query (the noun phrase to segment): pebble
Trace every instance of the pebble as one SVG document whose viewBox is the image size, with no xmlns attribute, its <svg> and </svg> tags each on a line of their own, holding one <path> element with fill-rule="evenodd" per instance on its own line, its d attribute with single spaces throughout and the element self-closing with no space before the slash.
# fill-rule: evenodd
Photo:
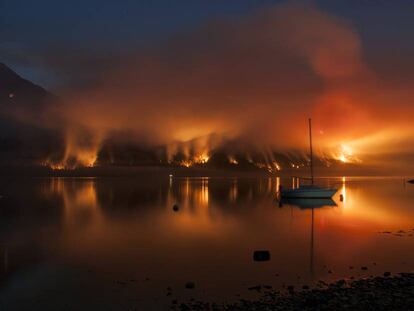
<svg viewBox="0 0 414 311">
<path fill-rule="evenodd" d="M 414 298 L 414 273 L 401 273 L 392 277 L 390 272 L 384 272 L 384 277 L 374 277 L 361 279 L 350 281 L 340 280 L 331 284 L 327 287 L 310 289 L 307 285 L 302 285 L 302 290 L 294 291 L 294 285 L 287 286 L 288 292 L 268 291 L 263 292 L 262 296 L 256 299 L 251 300 L 241 299 L 237 302 L 228 304 L 219 304 L 192 300 L 188 303 L 184 303 L 177 306 L 178 302 L 175 300 L 172 307 L 175 311 L 178 306 L 180 310 L 230 310 L 234 311 L 249 310 L 285 310 L 290 311 L 309 310 L 336 310 L 341 311 L 384 310 L 402 311 L 413 310 Z M 251 289 L 261 287 L 260 285 L 251 288 Z"/>
<path fill-rule="evenodd" d="M 261 285 L 256 285 L 258 286 L 249 287 L 248 290 L 254 290 L 260 292 L 261 290 Z"/>
<path fill-rule="evenodd" d="M 185 284 L 185 288 L 190 289 L 194 289 L 195 287 L 195 283 L 190 281 Z"/>
</svg>

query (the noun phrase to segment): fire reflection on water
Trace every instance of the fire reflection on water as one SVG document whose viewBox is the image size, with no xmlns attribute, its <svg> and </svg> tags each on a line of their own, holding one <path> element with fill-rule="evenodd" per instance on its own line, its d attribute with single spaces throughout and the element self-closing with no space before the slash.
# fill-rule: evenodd
<svg viewBox="0 0 414 311">
<path fill-rule="evenodd" d="M 152 202 L 160 207 L 165 205 L 165 209 L 159 209 L 153 205 L 151 215 L 156 216 L 153 220 L 166 230 L 170 229 L 175 233 L 188 230 L 193 232 L 217 234 L 224 228 L 230 228 L 229 218 L 223 214 L 217 205 L 210 203 L 209 178 L 177 178 L 170 176 L 166 183 L 167 192 L 158 191 Z M 95 179 L 76 179 L 52 178 L 43 190 L 44 195 L 49 197 L 58 195 L 62 199 L 64 223 L 66 227 L 75 227 L 82 230 L 85 237 L 83 241 L 96 238 L 103 235 L 107 235 L 112 230 L 122 230 L 114 225 L 113 219 L 109 218 L 104 207 L 99 201 L 97 191 L 100 183 Z M 229 202 L 235 202 L 238 197 L 238 185 L 236 179 L 229 188 Z M 176 203 L 179 207 L 179 212 L 172 215 L 172 207 Z M 141 206 L 137 205 L 135 211 L 138 213 L 143 212 Z M 117 209 L 122 209 L 122 206 L 116 206 Z M 162 187 L 162 185 L 155 185 L 155 187 Z M 74 237 L 68 236 L 71 241 Z M 137 189 L 139 194 L 139 185 Z"/>
<path fill-rule="evenodd" d="M 50 181 L 49 187 L 46 191 L 50 194 L 58 195 L 62 198 L 64 210 L 64 223 L 68 226 L 74 224 L 88 224 L 88 229 L 92 225 L 99 225 L 102 221 L 102 214 L 97 197 L 95 180 L 91 178 L 92 179 L 73 180 L 61 178 L 52 178 Z"/>
<path fill-rule="evenodd" d="M 252 183 L 248 187 L 244 187 L 245 183 L 237 179 L 228 180 L 221 186 L 217 188 L 217 181 L 206 178 L 176 178 L 171 176 L 165 182 L 165 192 L 158 190 L 151 204 L 151 221 L 172 234 L 180 234 L 180 232 L 188 232 L 211 235 L 220 235 L 225 231 L 240 225 L 240 220 L 237 220 L 237 213 L 230 213 L 223 207 L 227 204 L 233 205 L 237 202 L 256 204 L 264 198 L 275 197 L 280 185 L 292 183 L 292 187 L 299 187 L 299 178 L 293 178 L 289 180 L 283 180 L 279 177 L 266 179 Z M 368 187 L 362 192 L 352 179 L 348 186 L 348 178 L 342 177 L 339 181 L 339 192 L 334 198 L 339 208 L 330 208 L 324 211 L 320 223 L 316 225 L 322 228 L 329 224 L 330 227 L 347 228 L 347 232 L 373 232 L 384 228 L 409 226 L 409 220 L 405 215 L 403 209 L 391 210 L 386 203 L 373 193 L 379 190 Z M 85 236 L 108 234 L 114 227 L 114 223 L 100 201 L 97 192 L 99 185 L 95 179 L 88 179 L 76 180 L 57 178 L 53 178 L 44 190 L 44 194 L 50 196 L 56 194 L 60 196 L 64 207 L 63 211 L 64 223 L 66 227 L 75 227 L 82 230 Z M 173 213 L 172 208 L 175 203 L 179 206 L 178 212 Z M 141 213 L 141 208 L 138 203 L 135 208 L 136 213 Z M 139 191 L 138 186 L 130 186 L 133 192 L 134 187 Z M 212 182 L 214 191 L 209 187 Z M 158 183 L 155 187 L 164 187 Z M 105 192 L 112 191 L 109 187 Z M 338 201 L 341 194 L 342 202 Z M 118 209 L 123 207 L 114 206 Z"/>
<path fill-rule="evenodd" d="M 238 194 L 238 188 L 237 179 L 234 179 L 231 184 L 231 185 L 229 193 L 229 198 L 230 202 L 235 202 L 237 200 Z"/>
<path fill-rule="evenodd" d="M 81 269 L 86 278 L 97 278 L 98 284 L 109 284 L 108 292 L 113 293 L 114 280 L 126 280 L 148 276 L 152 280 L 139 288 L 143 296 L 153 298 L 163 292 L 166 282 L 174 288 L 183 288 L 184 281 L 195 280 L 198 289 L 205 290 L 210 295 L 214 289 L 228 297 L 233 288 L 236 292 L 246 289 L 246 284 L 270 284 L 276 288 L 280 285 L 273 275 L 282 271 L 279 282 L 296 282 L 299 274 L 306 284 L 312 281 L 331 277 L 322 266 L 327 264 L 335 270 L 335 277 L 346 277 L 349 265 L 364 265 L 367 258 L 372 258 L 394 269 L 400 268 L 395 258 L 395 250 L 399 251 L 407 261 L 412 260 L 412 254 L 407 251 L 412 245 L 412 238 L 380 234 L 379 231 L 412 228 L 413 212 L 411 208 L 412 197 L 400 184 L 371 181 L 360 182 L 354 178 L 317 179 L 317 183 L 328 183 L 340 189 L 334 198 L 338 206 L 326 206 L 316 209 L 279 206 L 275 199 L 280 185 L 288 187 L 299 182 L 290 178 L 235 179 L 166 177 L 153 183 L 144 179 L 84 179 L 56 178 L 41 182 L 42 199 L 32 205 L 43 205 L 46 200 L 53 209 L 52 217 L 59 217 L 58 221 L 51 217 L 46 224 L 52 226 L 59 234 L 34 236 L 46 256 L 53 254 L 52 259 L 78 267 L 86 267 L 96 272 L 87 274 Z M 268 249 L 272 255 L 270 264 L 260 265 L 252 261 L 251 255 L 254 249 Z M 13 248 L 1 252 L 5 270 L 13 268 Z M 27 224 L 26 220 L 12 230 L 21 231 Z M 43 208 L 41 220 L 36 230 L 45 226 Z M 131 297 L 136 297 L 136 287 L 128 286 L 131 290 Z M 344 197 L 343 203 L 338 200 L 341 193 Z M 369 273 L 376 273 L 371 265 Z M 61 213 L 54 212 L 61 206 Z M 159 283 L 159 288 L 150 287 Z M 172 209 L 176 203 L 179 209 Z M 399 201 L 393 205 L 397 196 Z M 51 261 L 48 256 L 44 261 Z"/>
<path fill-rule="evenodd" d="M 341 190 L 342 198 L 343 206 L 346 207 L 346 177 L 342 177 L 342 186 Z"/>
<path fill-rule="evenodd" d="M 175 196 L 178 201 L 182 202 L 184 208 L 199 207 L 208 207 L 209 201 L 209 188 L 208 190 L 209 182 L 209 178 L 204 177 L 194 181 L 189 178 L 184 178 L 184 183 L 180 183 L 178 191 Z"/>
<path fill-rule="evenodd" d="M 165 210 L 170 211 L 173 204 L 178 204 L 179 210 L 174 216 L 172 221 L 168 214 L 164 214 L 160 219 L 163 223 L 167 222 L 173 225 L 173 231 L 178 232 L 190 231 L 193 233 L 197 233 L 211 234 L 215 235 L 231 227 L 231 221 L 228 217 L 224 216 L 221 210 L 217 208 L 216 204 L 210 202 L 209 178 L 204 177 L 200 178 L 181 178 L 175 179 L 170 183 L 167 202 Z M 229 200 L 237 200 L 237 183 L 231 185 L 229 191 Z"/>
<path fill-rule="evenodd" d="M 222 212 L 220 208 L 220 202 L 211 201 L 210 184 L 211 180 L 207 177 L 201 178 L 176 178 L 171 176 L 166 182 L 167 192 L 156 200 L 169 212 L 174 204 L 178 204 L 180 208 L 176 218 L 186 217 L 187 227 L 191 222 L 197 229 L 197 222 L 211 225 L 213 221 L 219 219 Z M 97 192 L 97 184 L 95 179 L 89 179 L 75 180 L 59 178 L 52 178 L 43 190 L 44 196 L 59 195 L 63 203 L 65 224 L 71 224 L 82 223 L 96 226 L 102 225 L 105 215 L 102 211 Z M 340 207 L 347 207 L 342 211 L 343 217 L 348 218 L 347 224 L 357 224 L 363 217 L 365 221 L 374 222 L 385 222 L 400 221 L 398 213 L 390 213 L 381 200 L 377 200 L 375 196 L 369 197 L 354 187 L 348 189 L 347 185 L 348 181 L 347 177 L 342 177 L 338 194 L 333 198 L 339 203 L 339 197 L 342 196 Z M 256 193 L 275 196 L 282 182 L 280 176 L 259 181 L 255 186 L 243 190 L 245 199 L 252 200 Z M 227 199 L 222 198 L 228 203 L 237 202 L 240 195 L 240 180 L 232 179 L 226 184 L 227 190 Z M 295 177 L 290 179 L 292 188 L 299 188 L 299 178 Z M 368 229 L 366 222 L 364 228 Z M 377 203 L 372 204 L 373 200 Z"/>
</svg>

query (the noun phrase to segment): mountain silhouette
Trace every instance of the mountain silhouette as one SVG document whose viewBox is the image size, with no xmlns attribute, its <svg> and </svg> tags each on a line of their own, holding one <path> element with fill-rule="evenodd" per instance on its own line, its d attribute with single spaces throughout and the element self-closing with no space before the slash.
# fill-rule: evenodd
<svg viewBox="0 0 414 311">
<path fill-rule="evenodd" d="M 20 108 L 28 109 L 31 113 L 39 112 L 39 109 L 45 109 L 47 105 L 53 104 L 58 102 L 58 98 L 43 88 L 23 78 L 6 65 L 0 62 L 0 103 L 2 111 L 5 112 L 15 109 Z"/>
<path fill-rule="evenodd" d="M 62 144 L 61 131 L 51 124 L 59 122 L 52 120 L 48 112 L 52 108 L 59 104 L 59 98 L 43 88 L 23 78 L 6 65 L 0 62 L 0 165 L 38 164 L 39 160 L 45 158 L 52 152 L 60 149 Z"/>
</svg>

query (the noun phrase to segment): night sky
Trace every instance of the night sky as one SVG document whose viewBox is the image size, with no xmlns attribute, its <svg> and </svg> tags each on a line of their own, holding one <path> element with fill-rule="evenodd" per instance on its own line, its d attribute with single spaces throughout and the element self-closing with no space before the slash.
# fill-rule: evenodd
<svg viewBox="0 0 414 311">
<path fill-rule="evenodd" d="M 42 60 L 49 50 L 58 48 L 69 49 L 73 51 L 88 49 L 92 55 L 95 51 L 104 49 L 109 53 L 120 49 L 145 47 L 166 40 L 177 34 L 189 32 L 213 20 L 228 19 L 252 15 L 258 10 L 265 10 L 276 4 L 288 2 L 286 1 L 264 0 L 241 0 L 217 1 L 183 0 L 177 1 L 163 0 L 141 1 L 123 1 L 91 0 L 85 1 L 43 0 L 39 1 L 3 0 L 0 4 L 0 33 L 2 39 L 0 45 L 0 59 L 23 75 L 45 86 L 54 87 L 64 77 L 54 68 L 47 68 Z M 412 38 L 414 29 L 414 2 L 406 0 L 385 1 L 381 0 L 342 1 L 321 0 L 317 1 L 308 1 L 321 9 L 344 19 L 354 27 L 362 38 L 365 53 L 369 54 L 371 50 L 384 49 L 396 54 L 401 48 L 414 50 Z"/>
</svg>

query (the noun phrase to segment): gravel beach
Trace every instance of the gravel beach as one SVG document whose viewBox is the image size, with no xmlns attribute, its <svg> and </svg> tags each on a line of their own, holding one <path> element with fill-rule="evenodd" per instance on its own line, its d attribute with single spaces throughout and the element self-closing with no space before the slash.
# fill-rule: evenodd
<svg viewBox="0 0 414 311">
<path fill-rule="evenodd" d="M 340 280 L 331 284 L 326 284 L 321 282 L 317 288 L 305 289 L 302 288 L 297 290 L 291 287 L 287 291 L 283 292 L 263 289 L 261 298 L 255 300 L 244 300 L 242 299 L 235 303 L 227 305 L 223 305 L 198 301 L 198 302 L 176 304 L 172 306 L 172 310 L 385 310 L 414 310 L 414 273 L 402 273 L 395 275 L 386 272 L 383 277 L 374 277 L 356 280 Z"/>
</svg>

